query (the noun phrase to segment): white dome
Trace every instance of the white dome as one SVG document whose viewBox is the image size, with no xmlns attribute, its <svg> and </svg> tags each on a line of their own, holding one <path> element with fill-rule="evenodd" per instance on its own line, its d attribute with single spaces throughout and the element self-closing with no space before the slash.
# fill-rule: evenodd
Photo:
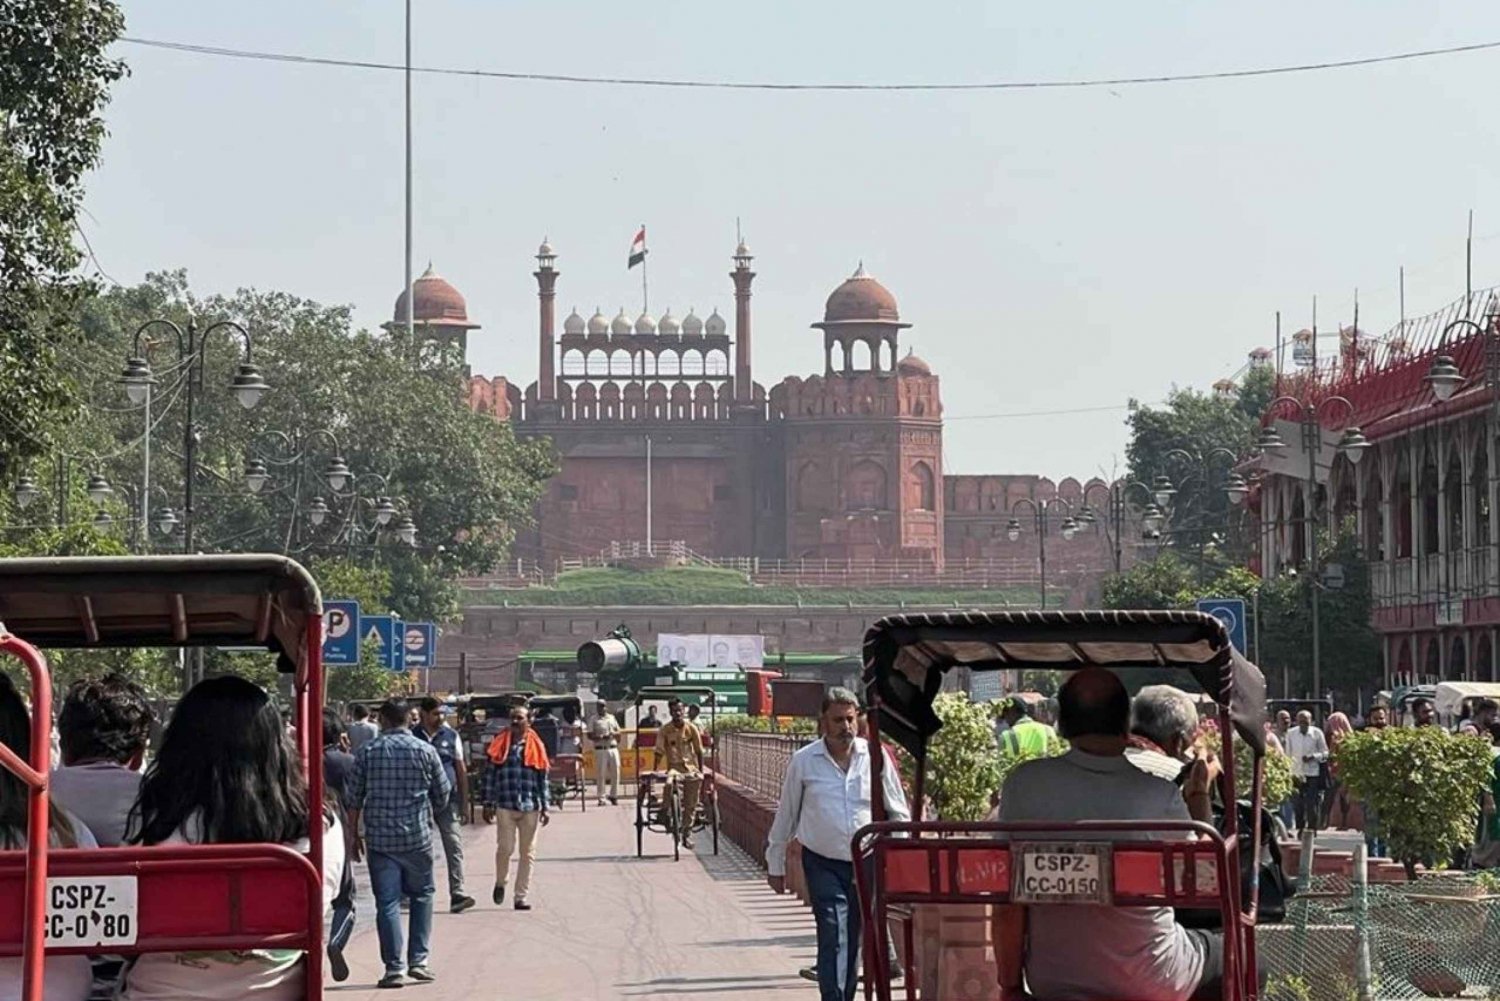
<svg viewBox="0 0 1500 1001">
<path fill-rule="evenodd" d="M 707 335 L 712 336 L 722 335 L 726 333 L 727 327 L 725 320 L 721 317 L 716 308 L 705 324 L 705 331 Z"/>
<path fill-rule="evenodd" d="M 700 336 L 703 331 L 703 320 L 696 315 L 691 308 L 689 312 L 682 322 L 681 327 L 681 331 L 684 335 L 693 336 Z"/>
<path fill-rule="evenodd" d="M 575 307 L 569 315 L 564 321 L 564 332 L 568 334 L 581 334 L 585 332 L 587 326 L 586 322 L 580 315 Z"/>
<path fill-rule="evenodd" d="M 623 306 L 611 323 L 611 332 L 616 335 L 628 335 L 634 330 L 630 320 L 626 315 Z"/>
<path fill-rule="evenodd" d="M 638 318 L 635 323 L 634 329 L 637 334 L 647 335 L 656 333 L 656 322 L 652 316 L 647 312 L 643 311 Z"/>
<path fill-rule="evenodd" d="M 657 327 L 657 332 L 661 334 L 667 334 L 674 335 L 679 333 L 680 328 L 679 323 L 672 314 L 670 308 L 662 315 Z"/>
<path fill-rule="evenodd" d="M 549 257 L 556 256 L 555 252 L 548 239 L 544 238 L 543 242 L 540 245 L 537 254 L 538 257 Z"/>
<path fill-rule="evenodd" d="M 587 329 L 589 334 L 605 334 L 609 332 L 609 322 L 601 310 L 596 307 L 596 311 L 587 323 Z"/>
</svg>

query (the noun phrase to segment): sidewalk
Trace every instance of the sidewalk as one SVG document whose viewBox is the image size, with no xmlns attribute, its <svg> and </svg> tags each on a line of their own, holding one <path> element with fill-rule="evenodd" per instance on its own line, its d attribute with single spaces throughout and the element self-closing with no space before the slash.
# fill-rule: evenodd
<svg viewBox="0 0 1500 1001">
<path fill-rule="evenodd" d="M 678 999 L 697 996 L 805 1001 L 817 998 L 816 986 L 798 978 L 798 968 L 812 964 L 815 940 L 810 912 L 792 897 L 772 895 L 759 868 L 724 838 L 715 858 L 707 831 L 697 837 L 697 853 L 672 862 L 668 837 L 647 832 L 644 859 L 635 858 L 634 799 L 623 799 L 618 807 L 591 808 L 583 815 L 572 801 L 539 836 L 538 860 L 529 899 L 535 910 L 521 913 L 489 902 L 494 878 L 494 826 L 465 827 L 467 889 L 481 904 L 463 915 L 448 914 L 447 880 L 440 861 L 431 964 L 439 979 L 432 985 L 408 983 L 400 996 L 373 988 L 381 973 L 371 898 L 361 865 L 356 934 L 347 951 L 352 976 L 345 984 L 327 984 L 327 996 L 345 1001 L 398 997 L 419 1001 L 477 998 L 524 1001 L 643 999 Z"/>
</svg>

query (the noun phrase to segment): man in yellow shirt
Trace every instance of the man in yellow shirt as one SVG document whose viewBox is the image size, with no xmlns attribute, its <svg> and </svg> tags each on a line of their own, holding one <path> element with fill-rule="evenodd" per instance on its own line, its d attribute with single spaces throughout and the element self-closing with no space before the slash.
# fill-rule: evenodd
<svg viewBox="0 0 1500 1001">
<path fill-rule="evenodd" d="M 673 834 L 681 839 L 682 847 L 691 849 L 693 845 L 691 835 L 701 791 L 703 764 L 703 748 L 701 735 L 696 725 L 686 720 L 686 707 L 680 699 L 673 698 L 668 704 L 670 721 L 660 729 L 655 749 L 655 761 L 665 759 L 669 782 L 675 781 L 681 783 L 683 792 L 681 829 Z"/>
</svg>

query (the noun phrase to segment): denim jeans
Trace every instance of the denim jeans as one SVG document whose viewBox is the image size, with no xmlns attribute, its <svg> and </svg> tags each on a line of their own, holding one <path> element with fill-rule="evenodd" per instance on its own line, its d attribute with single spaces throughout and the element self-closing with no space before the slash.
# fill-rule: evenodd
<svg viewBox="0 0 1500 1001">
<path fill-rule="evenodd" d="M 353 876 L 351 862 L 346 858 L 338 894 L 332 902 L 331 916 L 328 934 L 328 949 L 342 952 L 352 935 L 355 924 L 355 881 Z"/>
<path fill-rule="evenodd" d="M 815 919 L 817 939 L 817 970 L 821 1001 L 854 1001 L 857 987 L 861 933 L 861 917 L 857 901 L 852 862 L 823 857 L 803 847 L 802 865 Z"/>
<path fill-rule="evenodd" d="M 376 904 L 377 929 L 382 960 L 387 973 L 400 973 L 410 967 L 425 965 L 428 957 L 435 889 L 434 859 L 430 849 L 389 855 L 372 849 L 367 855 L 372 890 Z M 402 958 L 403 939 L 401 925 L 400 903 L 403 896 L 410 899 L 409 922 L 410 939 L 404 965 Z"/>
<path fill-rule="evenodd" d="M 435 813 L 435 823 L 438 829 L 446 861 L 450 898 L 457 898 L 464 895 L 465 871 L 464 847 L 458 812 L 458 794 L 455 792 L 445 807 Z"/>
</svg>

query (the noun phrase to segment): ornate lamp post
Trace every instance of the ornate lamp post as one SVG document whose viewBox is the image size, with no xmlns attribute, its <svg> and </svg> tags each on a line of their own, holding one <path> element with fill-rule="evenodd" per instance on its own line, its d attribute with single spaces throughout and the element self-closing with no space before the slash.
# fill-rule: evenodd
<svg viewBox="0 0 1500 1001">
<path fill-rule="evenodd" d="M 144 334 L 153 327 L 163 327 L 175 334 L 179 361 L 185 366 L 184 477 L 184 500 L 182 518 L 184 552 L 193 552 L 194 524 L 194 503 L 198 439 L 201 432 L 195 422 L 196 397 L 203 390 L 207 340 L 213 334 L 224 329 L 244 341 L 244 355 L 228 388 L 243 408 L 252 409 L 270 388 L 252 361 L 252 339 L 248 329 L 231 320 L 216 321 L 199 331 L 191 320 L 185 330 L 174 322 L 163 317 L 142 323 L 134 335 L 132 354 L 126 361 L 120 380 L 132 402 L 141 403 L 147 399 L 155 380 L 143 347 Z"/>
<path fill-rule="evenodd" d="M 1358 426 L 1346 423 L 1355 413 L 1354 405 L 1344 397 L 1334 395 L 1315 402 L 1303 401 L 1291 396 L 1280 396 L 1267 407 L 1267 413 L 1273 413 L 1284 404 L 1300 423 L 1300 446 L 1307 459 L 1305 514 L 1308 538 L 1308 564 L 1311 613 L 1313 695 L 1321 696 L 1320 603 L 1319 559 L 1317 549 L 1317 460 L 1322 447 L 1322 430 L 1331 408 L 1344 408 L 1344 422 L 1337 450 L 1356 466 L 1371 445 Z M 1288 446 L 1271 423 L 1262 429 L 1257 445 L 1264 454 L 1278 454 Z"/>
<path fill-rule="evenodd" d="M 1227 459 L 1227 466 L 1221 467 L 1227 471 L 1238 461 L 1239 456 L 1228 448 L 1215 447 L 1204 452 L 1175 448 L 1165 454 L 1165 461 L 1189 468 L 1190 472 L 1184 482 L 1198 482 L 1203 493 L 1198 519 L 1199 524 L 1193 530 L 1196 537 L 1198 573 L 1201 581 L 1204 574 L 1204 555 L 1207 530 L 1205 509 L 1215 487 L 1215 473 L 1220 467 L 1216 460 Z M 1248 495 L 1248 485 L 1239 474 L 1227 474 L 1224 483 L 1225 495 L 1235 504 L 1242 503 Z M 1164 489 L 1169 499 L 1179 494 L 1167 476 L 1156 476 L 1157 489 L 1156 496 L 1159 504 Z"/>
<path fill-rule="evenodd" d="M 1034 501 L 1029 498 L 1019 498 L 1010 506 L 1011 516 L 1007 526 L 1007 537 L 1012 542 L 1018 542 L 1022 533 L 1021 524 L 1016 515 L 1017 511 L 1023 508 L 1029 509 L 1033 515 L 1038 544 L 1039 568 L 1041 591 L 1040 606 L 1045 611 L 1047 600 L 1046 551 L 1046 539 L 1048 532 L 1049 513 L 1053 508 L 1062 507 L 1068 511 L 1058 529 L 1065 540 L 1073 539 L 1079 525 L 1071 513 L 1071 506 L 1057 497 L 1049 500 Z"/>
<path fill-rule="evenodd" d="M 1122 572 L 1123 536 L 1131 492 L 1139 492 L 1145 502 L 1140 506 L 1142 527 L 1148 537 L 1160 531 L 1166 516 L 1156 502 L 1150 488 L 1138 481 L 1115 480 L 1106 487 L 1102 484 L 1095 483 L 1085 490 L 1083 497 L 1085 504 L 1076 519 L 1078 525 L 1085 527 L 1094 523 L 1096 519 L 1093 509 L 1088 503 L 1090 495 L 1095 491 L 1106 490 L 1105 500 L 1107 524 L 1112 536 L 1111 540 L 1114 570 L 1117 574 Z"/>
</svg>

